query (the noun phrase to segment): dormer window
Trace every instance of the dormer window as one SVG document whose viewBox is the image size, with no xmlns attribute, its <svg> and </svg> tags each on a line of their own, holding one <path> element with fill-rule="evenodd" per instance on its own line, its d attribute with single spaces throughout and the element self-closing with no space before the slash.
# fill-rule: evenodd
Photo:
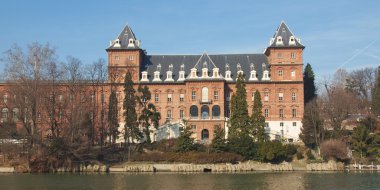
<svg viewBox="0 0 380 190">
<path fill-rule="evenodd" d="M 129 39 L 128 43 L 128 47 L 135 47 L 134 40 L 133 39 Z"/>
<path fill-rule="evenodd" d="M 217 67 L 213 68 L 213 76 L 211 77 L 215 78 L 219 78 L 219 68 L 215 68 Z"/>
<path fill-rule="evenodd" d="M 195 73 L 197 73 L 197 69 L 196 68 L 192 68 L 191 71 L 191 76 L 190 74 L 191 78 L 197 78 L 197 74 Z"/>
<path fill-rule="evenodd" d="M 140 72 L 142 73 L 142 77 L 141 82 L 148 82 L 149 81 L 147 77 L 147 71 L 142 71 L 144 72 Z"/>
<path fill-rule="evenodd" d="M 289 45 L 296 45 L 296 41 L 294 36 L 290 36 L 289 41 Z"/>
<path fill-rule="evenodd" d="M 168 71 L 166 72 L 167 76 L 165 80 L 166 81 L 173 82 L 174 81 L 172 76 L 173 74 L 172 70 L 173 72 L 173 65 L 171 64 L 170 63 Z"/>
<path fill-rule="evenodd" d="M 207 78 L 208 76 L 208 68 L 206 67 L 207 68 L 202 68 L 202 76 L 203 78 Z"/>
<path fill-rule="evenodd" d="M 249 81 L 253 81 L 257 80 L 256 71 L 254 67 L 254 65 L 255 64 L 251 63 L 250 68 L 251 69 Z"/>
<path fill-rule="evenodd" d="M 269 75 L 269 71 L 265 70 L 263 71 L 263 75 L 262 79 L 263 81 L 268 80 L 270 80 Z"/>
<path fill-rule="evenodd" d="M 185 80 L 185 76 L 184 65 L 183 63 L 180 67 L 179 76 L 178 81 L 184 81 Z"/>
<path fill-rule="evenodd" d="M 118 39 L 116 39 L 114 45 L 114 47 L 121 47 L 120 42 L 120 40 Z"/>
<path fill-rule="evenodd" d="M 276 45 L 283 45 L 283 41 L 281 36 L 277 36 L 276 43 Z"/>
<path fill-rule="evenodd" d="M 238 72 L 241 71 L 241 66 L 239 62 L 237 65 L 237 70 Z"/>
</svg>

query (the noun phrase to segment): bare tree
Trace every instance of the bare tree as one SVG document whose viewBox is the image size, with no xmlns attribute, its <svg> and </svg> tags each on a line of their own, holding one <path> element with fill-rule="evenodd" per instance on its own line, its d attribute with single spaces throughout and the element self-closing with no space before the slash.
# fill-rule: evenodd
<svg viewBox="0 0 380 190">
<path fill-rule="evenodd" d="M 15 45 L 12 48 L 5 52 L 5 57 L 3 60 L 6 64 L 6 79 L 13 85 L 9 85 L 9 90 L 14 96 L 14 103 L 19 111 L 19 117 L 22 118 L 22 125 L 25 129 L 27 133 L 26 137 L 29 141 L 29 145 L 33 148 L 35 144 L 38 144 L 42 138 L 43 129 L 40 121 L 43 114 L 43 106 L 42 106 L 45 89 L 46 84 L 44 84 L 49 75 L 48 66 L 54 64 L 56 60 L 55 49 L 48 44 L 42 45 L 38 43 L 34 43 L 29 45 L 25 54 L 19 46 Z"/>
</svg>

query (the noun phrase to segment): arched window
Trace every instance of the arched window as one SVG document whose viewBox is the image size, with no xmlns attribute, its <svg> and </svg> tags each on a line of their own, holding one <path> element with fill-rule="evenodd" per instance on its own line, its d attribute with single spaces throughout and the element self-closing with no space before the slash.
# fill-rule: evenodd
<svg viewBox="0 0 380 190">
<path fill-rule="evenodd" d="M 220 117 L 220 106 L 216 105 L 215 104 L 212 108 L 212 118 L 215 119 L 219 119 Z"/>
<path fill-rule="evenodd" d="M 190 108 L 190 117 L 193 118 L 198 118 L 198 107 L 196 105 L 192 105 Z"/>
<path fill-rule="evenodd" d="M 2 119 L 8 119 L 8 111 L 9 113 L 8 108 L 3 108 L 2 111 Z"/>
<path fill-rule="evenodd" d="M 208 88 L 207 87 L 203 87 L 202 90 L 202 102 L 208 102 Z"/>
<path fill-rule="evenodd" d="M 203 129 L 201 132 L 201 136 L 202 140 L 206 140 L 209 139 L 209 131 L 207 129 Z"/>
<path fill-rule="evenodd" d="M 202 119 L 209 119 L 209 107 L 207 105 L 204 105 L 201 107 Z"/>
<path fill-rule="evenodd" d="M 15 122 L 19 121 L 18 120 L 18 112 L 19 112 L 18 108 L 13 108 L 12 113 L 13 116 L 12 117 Z"/>
</svg>

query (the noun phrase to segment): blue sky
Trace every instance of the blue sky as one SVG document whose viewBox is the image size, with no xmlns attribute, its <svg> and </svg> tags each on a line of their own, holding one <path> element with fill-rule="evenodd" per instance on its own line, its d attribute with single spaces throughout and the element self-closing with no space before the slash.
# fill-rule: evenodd
<svg viewBox="0 0 380 190">
<path fill-rule="evenodd" d="M 99 58 L 107 58 L 105 50 L 110 40 L 115 39 L 125 25 L 129 23 L 138 39 L 142 40 L 142 48 L 146 49 L 149 54 L 200 54 L 205 51 L 209 53 L 262 53 L 280 22 L 284 20 L 296 36 L 301 39 L 306 48 L 304 52 L 304 63 L 311 63 L 319 79 L 331 74 L 340 67 L 350 70 L 370 66 L 374 67 L 380 65 L 380 0 L 342 1 L 338 0 L 318 1 L 295 0 L 289 1 L 272 1 L 190 0 L 160 1 L 154 0 L 150 1 L 132 0 L 90 1 L 66 0 L 62 1 L 42 0 L 25 1 L 17 0 L 1 0 L 0 5 L 0 53 L 4 52 L 16 43 L 20 46 L 24 46 L 33 42 L 49 43 L 58 49 L 59 58 L 63 60 L 68 56 L 73 56 L 80 59 L 85 63 L 91 63 Z"/>
</svg>

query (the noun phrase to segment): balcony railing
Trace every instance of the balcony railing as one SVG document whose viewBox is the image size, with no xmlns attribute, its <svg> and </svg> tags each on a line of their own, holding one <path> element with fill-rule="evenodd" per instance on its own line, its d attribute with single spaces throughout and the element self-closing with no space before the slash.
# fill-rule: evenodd
<svg viewBox="0 0 380 190">
<path fill-rule="evenodd" d="M 200 102 L 198 103 L 203 104 L 212 104 L 212 100 L 211 99 L 207 100 L 204 100 L 202 99 L 198 101 Z"/>
</svg>

